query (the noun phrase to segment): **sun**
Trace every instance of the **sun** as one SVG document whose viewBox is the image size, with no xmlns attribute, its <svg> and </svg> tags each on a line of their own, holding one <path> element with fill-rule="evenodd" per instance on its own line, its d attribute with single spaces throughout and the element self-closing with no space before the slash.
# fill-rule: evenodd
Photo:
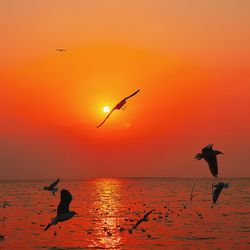
<svg viewBox="0 0 250 250">
<path fill-rule="evenodd" d="M 103 108 L 103 112 L 108 113 L 110 112 L 110 107 L 108 106 L 104 106 Z"/>
</svg>

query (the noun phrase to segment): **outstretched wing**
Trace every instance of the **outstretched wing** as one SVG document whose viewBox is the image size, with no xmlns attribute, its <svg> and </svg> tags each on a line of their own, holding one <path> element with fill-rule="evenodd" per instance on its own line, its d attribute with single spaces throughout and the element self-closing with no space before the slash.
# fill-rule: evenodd
<svg viewBox="0 0 250 250">
<path fill-rule="evenodd" d="M 55 187 L 57 187 L 55 186 L 59 183 L 60 179 L 57 179 L 56 181 L 50 184 L 49 188 L 51 188 L 51 189 Z"/>
<path fill-rule="evenodd" d="M 218 168 L 217 157 L 215 155 L 211 154 L 209 155 L 204 156 L 204 158 L 208 164 L 209 166 L 210 171 L 214 177 L 218 177 Z"/>
<path fill-rule="evenodd" d="M 126 100 L 137 94 L 140 90 L 139 88 L 137 91 L 123 99 L 122 101 Z"/>
<path fill-rule="evenodd" d="M 62 191 L 61 189 L 61 200 L 57 208 L 57 216 L 58 216 L 65 213 L 69 212 L 69 206 L 72 200 L 72 196 L 68 190 L 63 189 Z"/>
<path fill-rule="evenodd" d="M 213 144 L 210 144 L 208 145 L 202 149 L 202 153 L 206 153 L 212 151 Z"/>
<path fill-rule="evenodd" d="M 109 117 L 115 109 L 114 107 L 111 111 L 103 121 L 102 123 L 97 126 L 98 129 L 101 125 L 105 124 L 104 123 Z"/>
</svg>

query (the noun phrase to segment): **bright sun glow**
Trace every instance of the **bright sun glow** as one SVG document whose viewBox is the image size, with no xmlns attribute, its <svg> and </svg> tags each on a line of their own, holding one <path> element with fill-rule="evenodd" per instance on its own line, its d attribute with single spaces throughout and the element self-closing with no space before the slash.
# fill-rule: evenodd
<svg viewBox="0 0 250 250">
<path fill-rule="evenodd" d="M 103 107 L 103 112 L 108 113 L 110 112 L 110 108 L 108 106 L 104 106 L 106 107 Z"/>
</svg>

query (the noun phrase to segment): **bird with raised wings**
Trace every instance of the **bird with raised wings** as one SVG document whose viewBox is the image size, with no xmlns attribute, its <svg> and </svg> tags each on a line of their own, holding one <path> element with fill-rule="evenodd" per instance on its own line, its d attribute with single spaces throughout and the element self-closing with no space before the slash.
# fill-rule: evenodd
<svg viewBox="0 0 250 250">
<path fill-rule="evenodd" d="M 123 99 L 113 108 L 101 124 L 100 124 L 96 127 L 98 128 L 103 125 L 103 123 L 107 120 L 114 110 L 124 109 L 123 110 L 126 108 L 125 106 L 127 99 L 128 99 L 137 94 L 140 90 L 139 88 L 137 91 Z"/>
<path fill-rule="evenodd" d="M 57 179 L 56 181 L 52 183 L 48 186 L 46 186 L 42 189 L 45 190 L 47 190 L 51 192 L 52 192 L 52 193 L 54 196 L 56 191 L 57 193 L 58 189 L 57 187 L 56 187 L 60 180 L 61 179 Z"/>
<path fill-rule="evenodd" d="M 195 159 L 199 160 L 203 159 L 208 163 L 210 171 L 214 177 L 218 178 L 218 170 L 217 155 L 219 154 L 223 154 L 223 153 L 217 150 L 213 150 L 213 144 L 210 144 L 203 148 L 201 153 L 196 154 Z"/>
<path fill-rule="evenodd" d="M 229 186 L 229 184 L 228 183 L 220 182 L 219 183 L 212 186 L 212 193 L 213 203 L 215 204 L 217 201 L 221 193 L 224 188 L 228 188 Z"/>
<path fill-rule="evenodd" d="M 65 221 L 71 219 L 74 215 L 78 214 L 76 212 L 72 211 L 69 210 L 69 207 L 72 200 L 72 196 L 68 190 L 64 189 L 62 189 L 61 192 L 61 198 L 60 202 L 57 208 L 57 216 L 51 220 L 51 222 L 45 227 L 44 231 L 48 230 L 52 225 L 56 225 L 57 223 Z"/>
</svg>

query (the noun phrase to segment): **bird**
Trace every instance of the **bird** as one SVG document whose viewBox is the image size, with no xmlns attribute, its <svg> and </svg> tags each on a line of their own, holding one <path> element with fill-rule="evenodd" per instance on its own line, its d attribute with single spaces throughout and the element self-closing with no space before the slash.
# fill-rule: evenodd
<svg viewBox="0 0 250 250">
<path fill-rule="evenodd" d="M 58 188 L 56 187 L 60 180 L 61 179 L 57 179 L 56 181 L 52 183 L 48 186 L 46 186 L 42 189 L 44 190 L 47 190 L 51 192 L 52 192 L 53 195 L 55 195 L 55 194 L 58 190 Z"/>
<path fill-rule="evenodd" d="M 57 48 L 56 51 L 59 52 L 66 52 L 66 49 L 61 48 Z"/>
<path fill-rule="evenodd" d="M 69 210 L 69 207 L 72 200 L 72 196 L 68 190 L 64 189 L 62 189 L 61 192 L 60 202 L 57 208 L 57 214 L 55 218 L 52 218 L 51 222 L 45 227 L 44 231 L 48 230 L 52 225 L 56 225 L 57 223 L 65 221 L 70 219 L 75 215 L 77 215 L 77 213 Z"/>
<path fill-rule="evenodd" d="M 196 154 L 195 159 L 200 160 L 203 158 L 208 164 L 209 166 L 210 171 L 214 177 L 218 178 L 218 170 L 217 155 L 222 154 L 224 154 L 223 153 L 217 150 L 213 150 L 213 144 L 210 144 L 203 148 L 201 153 Z"/>
<path fill-rule="evenodd" d="M 229 184 L 228 183 L 220 182 L 219 183 L 212 186 L 213 193 L 212 191 L 213 204 L 215 204 L 219 198 L 220 195 L 223 189 L 224 188 L 228 188 L 229 186 Z"/>
<path fill-rule="evenodd" d="M 156 210 L 154 209 L 151 210 L 147 213 L 145 214 L 143 218 L 137 221 L 137 222 L 133 227 L 135 230 L 139 225 L 140 224 L 144 221 L 147 221 L 149 215 L 154 211 Z"/>
<path fill-rule="evenodd" d="M 193 199 L 195 195 L 193 195 L 194 187 L 195 189 L 195 185 L 194 183 L 190 196 L 190 201 L 192 202 Z"/>
<path fill-rule="evenodd" d="M 140 90 L 139 88 L 137 91 L 123 99 L 114 107 L 103 121 L 102 123 L 97 126 L 97 128 L 98 128 L 103 125 L 103 123 L 107 120 L 114 110 L 118 110 L 122 109 L 125 110 L 126 106 L 125 106 L 127 99 L 128 99 L 137 94 Z"/>
</svg>

